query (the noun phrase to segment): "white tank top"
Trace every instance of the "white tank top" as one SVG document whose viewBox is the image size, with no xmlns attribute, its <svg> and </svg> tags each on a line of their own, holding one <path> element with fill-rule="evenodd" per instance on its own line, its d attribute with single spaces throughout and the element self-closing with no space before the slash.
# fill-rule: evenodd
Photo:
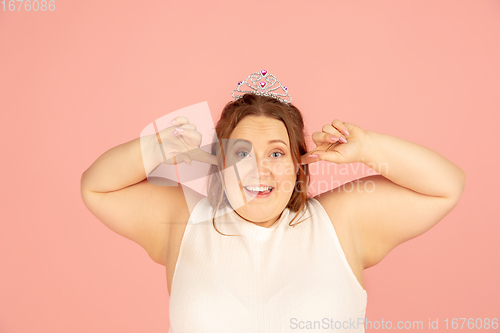
<svg viewBox="0 0 500 333">
<path fill-rule="evenodd" d="M 212 224 L 213 209 L 204 197 L 195 207 L 186 226 L 172 282 L 169 307 L 170 323 L 169 333 L 241 333 L 245 332 L 260 333 L 271 332 L 275 333 L 304 331 L 311 332 L 364 332 L 364 321 L 367 302 L 367 293 L 358 282 L 347 261 L 328 215 L 319 202 L 313 198 L 309 199 L 309 210 L 299 219 L 304 221 L 294 227 L 288 225 L 297 213 L 286 209 L 278 220 L 268 229 L 246 221 L 227 208 L 223 208 L 228 214 L 217 217 L 215 221 L 218 230 L 223 233 L 244 236 L 223 236 L 216 231 Z"/>
</svg>

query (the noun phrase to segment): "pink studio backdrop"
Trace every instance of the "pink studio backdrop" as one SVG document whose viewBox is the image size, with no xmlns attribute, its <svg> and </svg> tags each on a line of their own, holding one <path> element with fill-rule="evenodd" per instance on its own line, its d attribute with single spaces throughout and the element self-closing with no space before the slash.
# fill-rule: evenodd
<svg viewBox="0 0 500 333">
<path fill-rule="evenodd" d="M 215 122 L 237 82 L 253 72 L 266 69 L 287 86 L 295 104 L 303 111 L 309 135 L 337 117 L 367 129 L 400 137 L 432 148 L 459 165 L 467 174 L 466 188 L 460 204 L 431 231 L 399 246 L 378 265 L 365 271 L 365 287 L 368 293 L 367 320 L 375 321 L 436 320 L 443 326 L 445 318 L 500 318 L 499 256 L 498 135 L 500 103 L 500 1 L 260 1 L 246 2 L 116 1 L 57 1 L 55 11 L 33 11 L 0 9 L 0 91 L 2 172 L 0 254 L 0 332 L 168 332 L 168 297 L 164 267 L 154 263 L 140 246 L 112 232 L 88 211 L 80 198 L 79 183 L 82 172 L 104 151 L 139 136 L 144 126 L 168 113 L 207 100 Z"/>
</svg>

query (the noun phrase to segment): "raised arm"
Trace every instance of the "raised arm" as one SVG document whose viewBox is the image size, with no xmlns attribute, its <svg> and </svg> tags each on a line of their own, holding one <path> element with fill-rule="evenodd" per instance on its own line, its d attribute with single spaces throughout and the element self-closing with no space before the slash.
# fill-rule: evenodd
<svg viewBox="0 0 500 333">
<path fill-rule="evenodd" d="M 317 133 L 317 139 L 321 140 L 332 135 L 344 137 L 348 143 L 338 143 L 329 153 L 321 150 L 316 152 L 320 159 L 342 163 L 361 162 L 372 168 L 380 174 L 356 180 L 342 187 L 321 195 L 321 201 L 332 209 L 345 206 L 346 216 L 352 227 L 358 252 L 362 256 L 365 269 L 378 263 L 396 246 L 425 232 L 434 226 L 456 206 L 464 189 L 465 183 L 465 173 L 452 162 L 436 152 L 424 146 L 391 136 L 361 129 L 356 125 L 335 120 L 325 134 Z M 349 134 L 341 133 L 346 128 Z"/>
<path fill-rule="evenodd" d="M 113 231 L 137 243 L 146 250 L 149 256 L 157 263 L 165 265 L 165 255 L 169 231 L 169 227 L 173 222 L 178 223 L 186 222 L 190 216 L 186 198 L 193 200 L 200 200 L 202 195 L 184 186 L 174 183 L 175 186 L 159 186 L 151 184 L 146 175 L 163 162 L 163 157 L 158 144 L 159 135 L 155 134 L 132 140 L 108 150 L 97 159 L 83 174 L 81 178 L 81 195 L 86 206 L 97 218 Z M 175 128 L 162 131 L 161 135 L 164 139 L 171 135 Z M 187 125 L 179 124 L 184 128 L 184 132 L 194 131 Z M 152 152 L 144 155 L 145 151 Z"/>
</svg>

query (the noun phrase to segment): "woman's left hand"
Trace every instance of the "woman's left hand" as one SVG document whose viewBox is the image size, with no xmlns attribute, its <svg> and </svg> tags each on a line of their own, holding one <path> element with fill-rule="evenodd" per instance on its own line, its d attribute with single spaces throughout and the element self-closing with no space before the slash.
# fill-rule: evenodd
<svg viewBox="0 0 500 333">
<path fill-rule="evenodd" d="M 356 125 L 335 119 L 331 124 L 323 126 L 322 132 L 314 132 L 312 138 L 317 147 L 301 157 L 301 163 L 304 164 L 312 163 L 321 160 L 337 163 L 347 163 L 362 162 L 364 151 L 366 148 L 367 132 Z"/>
</svg>

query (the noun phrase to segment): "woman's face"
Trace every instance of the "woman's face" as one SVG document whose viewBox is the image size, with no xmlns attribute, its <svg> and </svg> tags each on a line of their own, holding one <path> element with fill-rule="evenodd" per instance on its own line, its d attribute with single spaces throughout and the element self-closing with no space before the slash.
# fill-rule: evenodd
<svg viewBox="0 0 500 333">
<path fill-rule="evenodd" d="M 225 148 L 226 167 L 223 172 L 225 183 L 225 193 L 232 207 L 243 217 L 263 227 L 269 227 L 275 222 L 286 207 L 294 190 L 297 169 L 292 158 L 288 134 L 284 123 L 276 119 L 260 116 L 246 116 L 238 124 L 232 133 Z M 270 191 L 265 191 L 268 187 L 272 187 Z M 241 181 L 241 186 L 237 178 Z"/>
</svg>

